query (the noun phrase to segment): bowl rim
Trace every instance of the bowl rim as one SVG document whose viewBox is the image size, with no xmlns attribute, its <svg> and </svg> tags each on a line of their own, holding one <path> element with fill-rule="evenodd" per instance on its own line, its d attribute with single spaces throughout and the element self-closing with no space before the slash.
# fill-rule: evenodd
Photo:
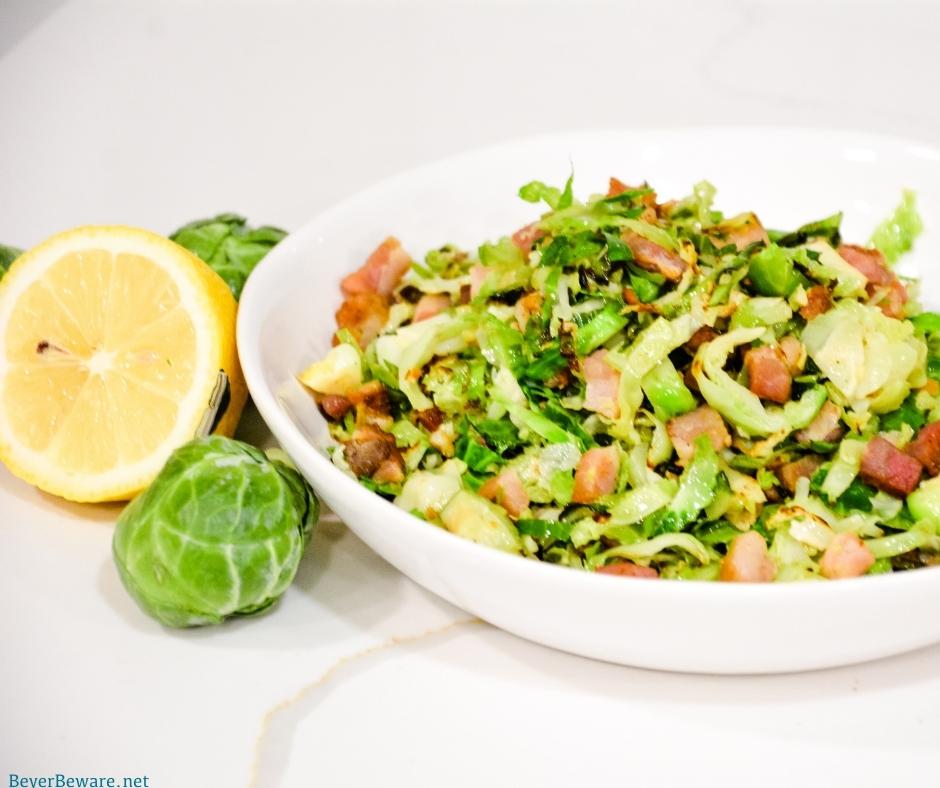
<svg viewBox="0 0 940 788">
<path fill-rule="evenodd" d="M 315 484 L 328 484 L 335 495 L 357 497 L 383 517 L 388 525 L 407 537 L 432 542 L 443 552 L 460 553 L 476 562 L 487 561 L 501 574 L 523 574 L 549 582 L 567 583 L 587 591 L 636 594 L 678 595 L 680 601 L 691 595 L 700 600 L 705 593 L 724 600 L 775 601 L 848 593 L 863 589 L 879 594 L 883 586 L 929 582 L 930 577 L 940 580 L 940 566 L 844 579 L 838 582 L 730 583 L 714 581 L 624 582 L 624 578 L 585 571 L 511 554 L 465 539 L 410 514 L 367 488 L 338 468 L 323 452 L 303 435 L 264 380 L 260 336 L 261 313 L 257 304 L 264 290 L 278 282 L 278 274 L 290 270 L 294 253 L 318 235 L 318 228 L 381 193 L 407 185 L 409 181 L 432 175 L 437 170 L 531 144 L 564 143 L 575 138 L 680 136 L 778 134 L 832 139 L 836 135 L 846 147 L 867 145 L 902 153 L 936 163 L 940 162 L 940 148 L 925 140 L 846 128 L 828 128 L 797 125 L 716 125 L 711 124 L 654 128 L 588 129 L 515 137 L 453 154 L 392 174 L 348 196 L 312 217 L 269 252 L 248 278 L 239 302 L 236 335 L 239 356 L 249 392 L 265 423 L 291 458 L 301 456 L 314 471 Z"/>
</svg>

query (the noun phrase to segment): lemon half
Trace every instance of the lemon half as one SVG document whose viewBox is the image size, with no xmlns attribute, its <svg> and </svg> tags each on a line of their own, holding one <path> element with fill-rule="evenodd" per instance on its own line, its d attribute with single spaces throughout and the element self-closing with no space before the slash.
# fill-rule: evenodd
<svg viewBox="0 0 940 788">
<path fill-rule="evenodd" d="M 79 228 L 58 234 L 19 257 L 0 282 L 0 458 L 14 474 L 46 491 L 76 501 L 127 500 L 149 484 L 174 449 L 191 438 L 213 432 L 232 435 L 247 395 L 235 347 L 236 302 L 224 281 L 201 260 L 166 238 L 140 229 L 114 226 Z"/>
</svg>

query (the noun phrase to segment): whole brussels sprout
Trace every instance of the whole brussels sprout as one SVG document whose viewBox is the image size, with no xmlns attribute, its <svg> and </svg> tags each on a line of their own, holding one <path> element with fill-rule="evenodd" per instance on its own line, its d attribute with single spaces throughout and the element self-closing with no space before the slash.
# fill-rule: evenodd
<svg viewBox="0 0 940 788">
<path fill-rule="evenodd" d="M 191 441 L 174 452 L 150 487 L 128 505 L 117 522 L 113 540 L 113 555 L 125 588 L 144 611 L 167 626 L 184 627 L 218 623 L 229 617 L 256 614 L 273 605 L 293 579 L 319 513 L 319 503 L 309 486 L 294 468 L 242 442 L 218 436 Z"/>
</svg>

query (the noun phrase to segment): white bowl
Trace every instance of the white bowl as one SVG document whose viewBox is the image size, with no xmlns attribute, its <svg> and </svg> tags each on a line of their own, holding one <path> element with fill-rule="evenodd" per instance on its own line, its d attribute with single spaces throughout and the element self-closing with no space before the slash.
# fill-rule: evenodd
<svg viewBox="0 0 940 788">
<path fill-rule="evenodd" d="M 904 270 L 924 275 L 924 294 L 930 302 L 939 280 L 935 267 L 918 271 L 918 262 L 940 259 L 940 152 L 924 145 L 885 137 L 806 129 L 690 128 L 664 131 L 627 131 L 568 134 L 512 142 L 461 155 L 384 181 L 316 218 L 276 247 L 253 274 L 241 298 L 237 343 L 252 398 L 275 436 L 325 501 L 361 539 L 408 576 L 452 603 L 508 631 L 555 648 L 616 663 L 669 670 L 720 673 L 756 673 L 803 670 L 859 662 L 920 647 L 940 640 L 940 568 L 833 582 L 755 585 L 641 580 L 597 575 L 516 557 L 466 541 L 415 518 L 372 493 L 334 467 L 322 450 L 329 440 L 325 422 L 294 375 L 329 349 L 342 276 L 357 267 L 386 235 L 395 234 L 415 256 L 449 241 L 473 250 L 481 241 L 507 234 L 535 218 L 540 210 L 516 198 L 517 187 L 533 178 L 562 185 L 573 165 L 577 195 L 603 192 L 609 174 L 629 182 L 650 181 L 663 198 L 680 197 L 703 177 L 718 186 L 717 206 L 729 213 L 754 208 L 767 226 L 788 228 L 844 209 L 844 237 L 863 243 L 874 225 L 896 203 L 903 187 L 915 188 L 928 226 Z"/>
</svg>

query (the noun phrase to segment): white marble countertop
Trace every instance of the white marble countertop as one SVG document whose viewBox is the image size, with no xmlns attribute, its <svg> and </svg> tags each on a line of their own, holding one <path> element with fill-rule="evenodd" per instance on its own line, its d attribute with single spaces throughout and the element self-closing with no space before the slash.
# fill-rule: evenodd
<svg viewBox="0 0 940 788">
<path fill-rule="evenodd" d="M 940 770 L 940 647 L 864 666 L 792 676 L 726 678 L 655 673 L 595 663 L 536 646 L 477 622 L 403 578 L 335 521 L 324 521 L 293 585 L 272 615 L 208 630 L 169 633 L 142 616 L 123 592 L 109 556 L 115 506 L 72 505 L 39 493 L 0 469 L 0 586 L 3 662 L 0 677 L 0 777 L 55 775 L 147 776 L 155 787 L 255 786 L 708 785 L 933 785 Z M 940 7 L 908 3 L 689 3 L 685 4 L 457 3 L 66 2 L 6 0 L 0 10 L 0 241 L 27 247 L 60 228 L 86 223 L 129 223 L 167 232 L 185 221 L 227 209 L 293 229 L 320 210 L 380 177 L 465 148 L 532 132 L 590 127 L 706 123 L 788 123 L 892 132 L 937 143 L 940 138 L 940 105 L 929 96 L 940 69 Z M 243 429 L 261 441 L 266 431 L 250 413 Z M 924 615 L 935 615 L 936 600 L 924 600 Z"/>
</svg>

